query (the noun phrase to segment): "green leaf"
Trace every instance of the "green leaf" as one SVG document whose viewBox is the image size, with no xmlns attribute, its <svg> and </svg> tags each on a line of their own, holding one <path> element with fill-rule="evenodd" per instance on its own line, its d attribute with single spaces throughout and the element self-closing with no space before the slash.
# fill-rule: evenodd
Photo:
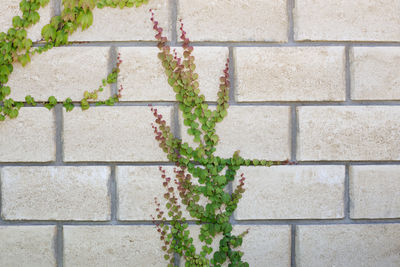
<svg viewBox="0 0 400 267">
<path fill-rule="evenodd" d="M 49 24 L 47 25 L 45 25 L 42 29 L 41 34 L 45 41 L 49 41 L 51 38 L 51 40 L 55 40 L 56 36 L 56 28 Z"/>
<path fill-rule="evenodd" d="M 31 106 L 36 106 L 37 104 L 32 96 L 28 95 L 25 97 L 25 101 L 27 102 L 27 104 L 33 105 Z"/>
<path fill-rule="evenodd" d="M 218 184 L 218 185 L 222 185 L 226 183 L 226 177 L 224 176 L 217 176 L 216 181 Z"/>
<path fill-rule="evenodd" d="M 54 107 L 57 103 L 57 99 L 53 96 L 50 96 L 48 99 L 49 104 L 53 105 Z"/>
<path fill-rule="evenodd" d="M 28 53 L 25 54 L 18 57 L 18 61 L 23 65 L 21 66 L 26 66 L 30 61 L 30 57 Z"/>
<path fill-rule="evenodd" d="M 92 25 L 93 21 L 93 15 L 91 11 L 89 10 L 88 10 L 85 12 L 83 11 L 79 13 L 78 17 L 77 18 L 77 22 L 82 26 L 82 30 L 84 30 L 88 28 L 88 27 Z"/>
</svg>

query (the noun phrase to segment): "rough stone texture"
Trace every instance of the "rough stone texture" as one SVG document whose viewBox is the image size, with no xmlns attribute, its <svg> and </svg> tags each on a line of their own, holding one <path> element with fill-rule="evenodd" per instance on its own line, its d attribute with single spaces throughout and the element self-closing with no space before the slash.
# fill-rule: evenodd
<svg viewBox="0 0 400 267">
<path fill-rule="evenodd" d="M 217 124 L 216 129 L 219 136 L 219 143 L 216 148 L 217 148 L 216 154 L 222 157 L 231 157 L 235 151 L 240 150 L 240 155 L 245 158 L 255 159 L 284 160 L 290 157 L 290 129 L 289 118 L 290 112 L 288 107 L 232 106 L 228 110 L 228 116 L 221 122 Z M 193 138 L 187 134 L 187 127 L 183 125 L 182 119 L 180 116 L 181 131 L 182 139 L 193 145 Z"/>
<path fill-rule="evenodd" d="M 149 107 L 145 106 L 131 106 L 129 107 L 93 107 L 84 112 L 79 109 L 75 109 L 71 112 L 64 112 L 64 160 L 70 162 L 83 161 L 118 161 L 122 162 L 137 161 L 167 161 L 166 155 L 159 146 L 152 128 L 151 124 L 155 119 Z M 172 114 L 172 107 L 156 107 L 168 124 L 170 123 Z"/>
<path fill-rule="evenodd" d="M 84 31 L 78 30 L 68 39 L 71 41 L 155 41 L 155 32 L 153 29 L 150 17 L 149 9 L 153 9 L 155 13 L 155 17 L 159 24 L 164 30 L 163 34 L 169 37 L 171 30 L 171 25 L 169 7 L 170 1 L 162 0 L 152 0 L 138 8 L 134 7 L 130 8 L 126 7 L 122 9 L 118 8 L 112 8 L 94 9 L 93 14 L 93 23 L 89 28 Z"/>
<path fill-rule="evenodd" d="M 58 101 L 63 101 L 69 97 L 75 101 L 80 101 L 84 96 L 85 91 L 91 92 L 99 88 L 103 81 L 111 71 L 108 68 L 109 47 L 56 47 L 40 55 L 33 56 L 31 63 L 24 67 L 20 65 L 16 65 L 14 71 L 10 76 L 8 84 L 11 88 L 11 93 L 10 97 L 19 101 L 25 101 L 25 96 L 30 95 L 38 101 L 47 101 L 49 96 L 55 96 Z M 103 92 L 99 93 L 99 99 L 107 99 L 110 95 L 110 89 L 108 85 Z"/>
<path fill-rule="evenodd" d="M 250 266 L 265 266 L 265 263 L 268 263 L 268 266 L 285 267 L 290 267 L 290 260 L 291 232 L 290 226 L 285 225 L 279 226 L 234 225 L 232 233 L 238 235 L 249 229 L 249 233 L 243 238 L 243 243 L 239 250 L 244 252 L 243 261 L 248 262 Z M 198 237 L 200 230 L 200 226 L 189 226 L 191 234 L 198 253 L 204 244 L 205 243 L 201 243 Z M 220 238 L 217 237 L 212 244 L 213 252 L 217 250 L 219 246 L 219 242 Z M 184 267 L 184 259 L 181 259 L 181 266 Z M 227 262 L 222 266 L 227 267 Z"/>
<path fill-rule="evenodd" d="M 162 196 L 166 193 L 166 189 L 163 187 L 162 182 L 161 173 L 158 167 L 154 166 L 136 166 L 132 167 L 128 166 L 118 166 L 116 170 L 116 177 L 118 194 L 118 220 L 151 220 L 151 215 L 156 216 L 154 197 L 157 197 L 161 203 L 161 207 L 165 208 L 165 202 Z M 162 167 L 166 170 L 168 175 L 173 178 L 173 168 L 169 166 Z"/>
<path fill-rule="evenodd" d="M 343 47 L 275 47 L 261 48 L 247 47 L 234 49 L 237 92 L 237 100 L 241 102 L 274 101 L 345 101 L 345 60 Z"/>
<path fill-rule="evenodd" d="M 246 191 L 239 203 L 234 217 L 239 220 L 274 219 L 298 219 L 307 218 L 311 219 L 338 218 L 343 218 L 344 214 L 344 189 L 345 171 L 344 166 L 276 166 L 271 168 L 259 167 L 242 167 L 240 170 L 246 177 L 245 185 Z M 233 189 L 237 187 L 238 181 L 235 180 Z"/>
<path fill-rule="evenodd" d="M 19 111 L 19 116 L 15 119 L 10 119 L 8 118 L 4 121 L 0 122 L 0 162 L 47 162 L 55 160 L 56 147 L 55 144 L 55 130 L 54 113 L 44 108 L 21 108 Z"/>
<path fill-rule="evenodd" d="M 352 218 L 400 218 L 400 166 L 386 165 L 373 165 L 369 166 L 350 166 L 350 190 L 351 206 L 350 210 Z"/>
<path fill-rule="evenodd" d="M 14 16 L 22 16 L 19 5 L 22 0 L 2 0 L 0 8 L 0 32 L 7 32 L 9 28 L 13 28 L 12 20 Z M 36 24 L 30 27 L 27 31 L 28 35 L 26 36 L 34 41 L 38 41 L 42 38 L 41 35 L 41 30 L 43 26 L 49 23 L 52 16 L 53 16 L 52 5 L 54 0 L 52 0 L 46 7 L 40 8 L 38 12 L 40 16 L 40 21 Z"/>
<path fill-rule="evenodd" d="M 166 75 L 160 61 L 157 56 L 159 49 L 151 47 L 131 47 L 127 48 L 119 48 L 123 62 L 118 82 L 124 86 L 122 101 L 175 101 L 175 94 L 173 90 L 169 85 Z M 198 73 L 201 92 L 205 96 L 207 101 L 216 101 L 220 81 L 229 53 L 228 49 L 224 47 L 196 47 L 192 54 L 195 56 L 196 72 Z M 183 49 L 177 49 L 179 55 Z"/>
<path fill-rule="evenodd" d="M 198 0 L 180 0 L 178 3 L 178 18 L 182 18 L 184 24 L 189 38 L 193 41 L 268 41 L 283 42 L 287 41 L 287 29 L 288 25 L 286 1 L 282 0 L 271 1 L 257 0 L 250 1 L 246 0 L 236 0 L 228 1 L 212 0 L 208 1 Z M 177 27 L 179 30 L 179 23 Z"/>
<path fill-rule="evenodd" d="M 55 267 L 56 265 L 54 242 L 56 232 L 56 228 L 53 226 L 0 226 L 0 265 L 6 267 L 10 267 L 14 266 L 23 267 L 27 266 L 32 267 Z"/>
<path fill-rule="evenodd" d="M 64 226 L 64 267 L 71 267 L 112 266 L 114 267 L 133 266 L 166 266 L 166 262 L 163 257 L 163 251 L 161 250 L 162 242 L 160 241 L 159 234 L 153 226 Z"/>
<path fill-rule="evenodd" d="M 400 61 L 400 47 L 358 47 L 352 49 L 351 65 L 352 79 L 351 83 L 352 87 L 352 99 L 359 100 L 400 100 L 400 69 L 398 65 Z"/>
<path fill-rule="evenodd" d="M 400 108 L 387 106 L 363 106 L 341 107 L 298 107 L 299 128 L 298 137 L 297 159 L 304 160 L 400 160 L 400 145 L 398 141 L 400 137 Z"/>
<path fill-rule="evenodd" d="M 7 167 L 2 169 L 1 177 L 2 211 L 2 217 L 7 220 L 86 220 L 91 221 L 106 220 L 110 219 L 110 198 L 108 194 L 108 182 L 110 175 L 110 171 L 109 167 L 63 167 Z"/>
<path fill-rule="evenodd" d="M 310 40 L 355 41 L 400 41 L 400 2 L 397 0 L 382 0 L 378 1 L 370 0 L 340 1 L 334 0 L 297 0 L 294 9 L 295 40 Z"/>
<path fill-rule="evenodd" d="M 118 202 L 118 212 L 117 216 L 119 220 L 126 221 L 138 221 L 151 220 L 151 215 L 156 216 L 156 206 L 154 198 L 156 196 L 161 205 L 162 210 L 166 211 L 165 205 L 167 201 L 162 196 L 168 191 L 162 186 L 163 180 L 161 177 L 161 173 L 158 166 L 118 166 L 116 169 L 116 174 Z M 176 177 L 172 166 L 162 166 L 168 176 L 173 179 Z M 185 218 L 192 220 L 197 220 L 192 218 L 185 208 L 186 206 L 182 204 L 182 211 Z M 199 204 L 206 204 L 206 199 L 201 195 Z M 177 194 L 178 192 L 176 185 L 171 181 L 171 185 L 175 188 Z M 171 219 L 166 213 L 166 218 Z M 196 184 L 196 180 L 192 181 Z"/>
<path fill-rule="evenodd" d="M 342 225 L 318 226 L 314 225 L 310 226 L 298 226 L 296 233 L 296 262 L 298 267 L 341 266 L 355 266 L 372 267 L 377 266 L 394 267 L 400 265 L 400 242 L 400 224 L 384 224 L 382 225 Z"/>
</svg>

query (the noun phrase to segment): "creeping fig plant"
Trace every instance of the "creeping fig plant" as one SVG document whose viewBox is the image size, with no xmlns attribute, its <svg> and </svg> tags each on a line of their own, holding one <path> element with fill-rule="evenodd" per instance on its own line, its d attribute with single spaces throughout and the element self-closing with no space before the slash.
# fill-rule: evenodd
<svg viewBox="0 0 400 267">
<path fill-rule="evenodd" d="M 167 155 L 169 160 L 176 164 L 174 179 L 167 176 L 165 170 L 160 168 L 164 186 L 166 190 L 164 197 L 167 201 L 166 206 L 166 213 L 162 208 L 159 200 L 155 198 L 157 215 L 154 220 L 164 242 L 165 259 L 169 261 L 169 266 L 174 266 L 174 253 L 184 257 L 186 266 L 220 266 L 227 261 L 230 266 L 249 266 L 242 260 L 243 252 L 236 250 L 242 244 L 245 233 L 233 235 L 233 227 L 230 218 L 235 210 L 244 191 L 245 176 L 241 173 L 239 185 L 230 192 L 229 187 L 241 166 L 269 166 L 291 163 L 287 161 L 282 162 L 253 159 L 245 159 L 239 156 L 239 151 L 235 152 L 231 158 L 223 158 L 215 155 L 216 149 L 219 139 L 215 129 L 216 124 L 222 121 L 227 115 L 230 85 L 229 78 L 229 61 L 228 59 L 220 81 L 216 108 L 213 112 L 205 101 L 205 97 L 200 92 L 194 56 L 192 54 L 193 49 L 190 45 L 181 21 L 181 36 L 183 51 L 183 59 L 167 45 L 167 38 L 162 35 L 163 31 L 154 17 L 153 11 L 151 19 L 160 51 L 158 55 L 167 76 L 169 85 L 173 88 L 184 120 L 184 125 L 188 128 L 187 132 L 197 146 L 193 147 L 187 143 L 175 137 L 168 125 L 156 108 L 150 107 L 156 119 L 153 129 L 160 146 Z M 182 214 L 181 202 L 192 217 L 200 226 L 199 239 L 202 243 L 201 251 L 196 250 L 187 221 Z M 211 245 L 216 238 L 220 239 L 218 250 L 214 252 Z"/>
<path fill-rule="evenodd" d="M 19 109 L 24 106 L 24 103 L 16 101 L 9 97 L 12 89 L 7 84 L 10 75 L 13 71 L 13 67 L 17 62 L 25 66 L 31 61 L 31 57 L 38 53 L 40 54 L 54 47 L 68 45 L 68 37 L 79 28 L 86 29 L 91 26 L 93 19 L 93 15 L 92 10 L 96 7 L 100 8 L 107 7 L 138 7 L 149 1 L 147 0 L 63 0 L 63 9 L 61 15 L 52 17 L 50 23 L 44 26 L 41 31 L 42 39 L 39 46 L 34 47 L 32 40 L 27 37 L 27 32 L 31 26 L 35 24 L 40 20 L 39 9 L 49 4 L 50 0 L 22 0 L 20 3 L 20 8 L 22 15 L 13 17 L 12 22 L 13 27 L 6 32 L 0 32 L 0 100 L 3 104 L 0 107 L 0 122 L 7 118 L 17 118 Z M 88 109 L 90 100 L 97 105 L 112 105 L 120 99 L 121 95 L 121 90 L 116 94 L 105 101 L 97 101 L 98 93 L 103 91 L 104 87 L 108 84 L 116 83 L 117 77 L 119 70 L 120 58 L 118 64 L 96 90 L 92 92 L 84 92 L 84 96 L 81 101 L 81 105 L 82 109 Z M 57 100 L 54 96 L 50 96 L 44 106 L 50 110 L 57 104 Z M 72 100 L 68 97 L 63 104 L 67 111 L 71 111 L 74 107 Z M 26 104 L 36 106 L 36 102 L 32 96 L 28 95 L 25 98 Z"/>
</svg>

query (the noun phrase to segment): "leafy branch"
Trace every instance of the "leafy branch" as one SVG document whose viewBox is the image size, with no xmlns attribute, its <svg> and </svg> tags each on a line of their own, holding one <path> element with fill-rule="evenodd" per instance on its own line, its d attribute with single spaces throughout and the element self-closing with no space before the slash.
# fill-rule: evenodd
<svg viewBox="0 0 400 267">
<path fill-rule="evenodd" d="M 187 132 L 197 146 L 193 147 L 174 136 L 166 122 L 156 108 L 151 107 L 155 120 L 153 127 L 156 139 L 168 158 L 176 164 L 175 173 L 175 178 L 167 177 L 164 170 L 160 168 L 164 186 L 166 190 L 164 197 L 167 201 L 166 212 L 162 211 L 159 200 L 155 200 L 157 216 L 154 220 L 164 242 L 165 259 L 170 261 L 168 266 L 174 266 L 174 253 L 184 257 L 186 266 L 219 266 L 228 261 L 230 266 L 249 266 L 242 260 L 243 252 L 236 250 L 243 243 L 243 237 L 247 232 L 237 235 L 232 234 L 233 227 L 230 219 L 244 191 L 245 175 L 241 174 L 238 186 L 230 194 L 226 187 L 234 180 L 241 166 L 266 166 L 292 164 L 288 161 L 273 161 L 241 158 L 238 150 L 229 158 L 222 158 L 215 155 L 216 147 L 219 141 L 215 128 L 227 115 L 229 104 L 229 59 L 221 76 L 216 109 L 211 110 L 200 91 L 194 56 L 192 55 L 193 49 L 184 31 L 182 21 L 180 26 L 183 51 L 183 58 L 179 57 L 176 52 L 167 45 L 168 39 L 162 35 L 163 30 L 154 18 L 154 14 L 151 10 L 151 19 L 160 51 L 158 55 L 170 85 L 175 93 L 184 121 L 184 125 L 188 128 Z M 182 215 L 181 202 L 192 217 L 201 226 L 199 238 L 203 245 L 199 254 L 194 245 L 188 229 L 187 219 Z M 213 253 L 212 242 L 220 235 L 219 249 Z M 175 186 L 170 184 L 174 181 Z M 212 254 L 211 259 L 207 256 Z"/>
<path fill-rule="evenodd" d="M 31 61 L 31 57 L 36 54 L 40 54 L 58 46 L 69 45 L 68 38 L 73 33 L 79 28 L 84 30 L 90 27 L 93 22 L 93 15 L 92 10 L 95 8 L 114 7 L 112 8 L 137 7 L 148 2 L 148 0 L 63 0 L 63 10 L 61 15 L 52 17 L 50 23 L 44 26 L 41 31 L 42 39 L 39 47 L 33 47 L 33 41 L 27 37 L 27 30 L 40 20 L 39 9 L 48 5 L 50 0 L 22 0 L 20 3 L 20 9 L 23 15 L 13 17 L 12 22 L 13 26 L 6 32 L 0 32 L 0 103 L 0 121 L 5 120 L 7 116 L 12 119 L 17 117 L 19 109 L 24 106 L 24 103 L 16 101 L 9 97 L 11 93 L 11 88 L 6 85 L 10 75 L 13 71 L 14 64 L 19 63 L 25 66 Z M 118 102 L 121 95 L 121 90 L 115 95 L 104 101 L 97 101 L 98 93 L 102 92 L 105 85 L 116 83 L 119 70 L 119 65 L 123 61 L 119 60 L 117 65 L 97 89 L 92 92 L 84 92 L 81 102 L 82 109 L 85 110 L 90 107 L 89 102 L 93 101 L 95 105 L 113 105 Z M 58 102 L 54 96 L 50 96 L 47 102 L 43 103 L 46 108 L 50 109 L 54 107 Z M 70 97 L 63 102 L 63 105 L 67 111 L 71 111 L 75 107 Z M 29 95 L 25 97 L 26 104 L 35 106 L 37 104 L 33 97 Z"/>
</svg>

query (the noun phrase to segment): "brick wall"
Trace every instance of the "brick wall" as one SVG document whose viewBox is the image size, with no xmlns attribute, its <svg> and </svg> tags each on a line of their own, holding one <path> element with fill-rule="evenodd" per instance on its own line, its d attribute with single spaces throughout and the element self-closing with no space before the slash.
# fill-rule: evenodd
<svg viewBox="0 0 400 267">
<path fill-rule="evenodd" d="M 194 41 L 196 61 L 202 91 L 210 103 L 215 103 L 219 77 L 227 57 L 231 60 L 232 87 L 230 108 L 226 119 L 217 129 L 222 141 L 218 147 L 218 155 L 230 155 L 238 149 L 244 157 L 299 161 L 297 166 L 249 167 L 241 169 L 245 174 L 247 190 L 233 218 L 235 231 L 251 229 L 244 242 L 245 259 L 253 266 L 400 266 L 400 0 L 353 0 L 150 0 L 149 5 L 136 9 L 96 9 L 93 27 L 70 37 L 76 43 L 68 47 L 55 48 L 45 54 L 33 57 L 31 63 L 24 68 L 17 65 L 9 81 L 14 99 L 21 100 L 29 93 L 41 102 L 53 95 L 62 100 L 69 96 L 79 102 L 84 90 L 93 90 L 112 67 L 118 51 L 124 60 L 118 82 L 125 87 L 122 101 L 113 107 L 93 107 L 83 112 L 78 108 L 67 114 L 60 104 L 51 113 L 42 106 L 22 108 L 18 118 L 0 123 L 1 212 L 0 225 L 0 266 L 165 266 L 159 240 L 150 218 L 154 211 L 153 197 L 163 193 L 158 166 L 172 167 L 154 139 L 150 124 L 153 118 L 147 104 L 152 103 L 165 116 L 177 135 L 187 138 L 172 91 L 169 87 L 158 59 L 148 9 L 152 7 L 174 45 L 178 46 L 176 24 L 178 18 L 182 18 L 189 36 Z M 0 31 L 8 30 L 20 0 L 3 0 L 0 6 Z M 29 34 L 35 40 L 40 39 L 41 25 L 60 12 L 61 0 L 53 0 L 49 6 L 41 10 L 42 21 Z M 105 89 L 104 99 L 117 90 L 116 86 Z"/>
</svg>

